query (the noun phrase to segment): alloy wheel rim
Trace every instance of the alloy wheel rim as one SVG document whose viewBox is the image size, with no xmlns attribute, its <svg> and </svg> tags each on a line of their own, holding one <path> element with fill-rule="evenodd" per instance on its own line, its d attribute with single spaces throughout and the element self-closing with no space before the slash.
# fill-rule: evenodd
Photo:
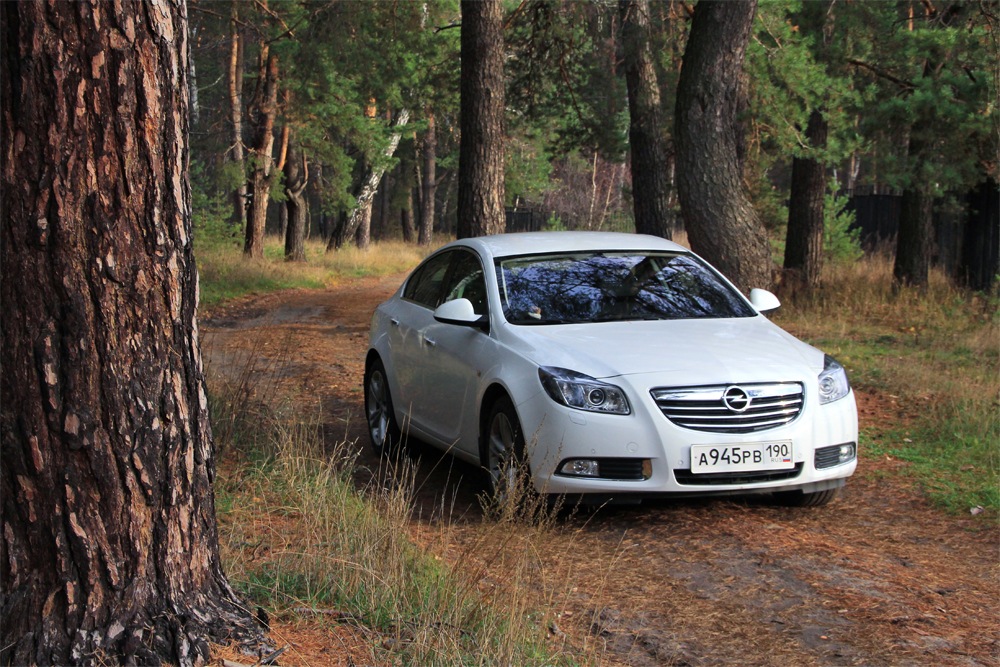
<svg viewBox="0 0 1000 667">
<path fill-rule="evenodd" d="M 495 416 L 491 425 L 489 439 L 490 474 L 495 492 L 506 494 L 515 486 L 517 471 L 511 456 L 514 449 L 514 430 L 508 417 L 502 413 Z"/>
<path fill-rule="evenodd" d="M 370 375 L 368 391 L 368 404 L 367 408 L 369 429 L 373 441 L 379 448 L 384 444 L 388 429 L 388 409 L 384 376 L 379 371 L 375 371 Z"/>
</svg>

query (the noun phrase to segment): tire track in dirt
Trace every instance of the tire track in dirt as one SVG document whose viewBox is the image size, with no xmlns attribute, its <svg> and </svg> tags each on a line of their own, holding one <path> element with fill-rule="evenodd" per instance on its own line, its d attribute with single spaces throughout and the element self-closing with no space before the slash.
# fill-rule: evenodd
<svg viewBox="0 0 1000 667">
<path fill-rule="evenodd" d="M 918 491 L 894 473 L 901 462 L 866 459 L 863 450 L 859 469 L 839 499 L 827 507 L 798 509 L 772 507 L 756 499 L 659 501 L 567 517 L 553 532 L 538 563 L 540 582 L 558 581 L 558 592 L 545 598 L 560 614 L 554 632 L 565 633 L 576 646 L 596 646 L 604 665 L 992 665 L 1000 663 L 1000 535 L 996 526 L 973 518 L 947 516 L 927 504 Z M 252 355 L 257 369 L 270 369 L 275 392 L 323 410 L 327 438 L 352 441 L 363 451 L 358 462 L 373 471 L 381 467 L 367 449 L 361 386 L 369 320 L 375 307 L 397 287 L 402 277 L 358 279 L 326 291 L 295 291 L 250 298 L 213 310 L 203 324 L 203 348 L 210 371 L 238 376 Z M 418 543 L 435 545 L 443 558 L 458 558 L 481 538 L 483 524 L 473 467 L 422 448 L 412 535 Z M 885 424 L 901 418 L 896 404 L 874 392 L 857 392 L 862 423 Z M 441 513 L 448 514 L 448 543 L 439 545 Z"/>
</svg>

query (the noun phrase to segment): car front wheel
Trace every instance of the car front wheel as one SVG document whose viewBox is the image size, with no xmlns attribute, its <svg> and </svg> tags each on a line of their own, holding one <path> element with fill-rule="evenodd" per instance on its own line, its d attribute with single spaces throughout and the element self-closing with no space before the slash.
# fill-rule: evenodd
<svg viewBox="0 0 1000 667">
<path fill-rule="evenodd" d="M 365 379 L 365 408 L 371 445 L 377 455 L 384 456 L 393 452 L 401 439 L 401 432 L 396 422 L 385 369 L 382 360 L 375 358 L 366 370 Z"/>
<path fill-rule="evenodd" d="M 515 500 L 530 488 L 530 478 L 525 460 L 525 443 L 518 417 L 511 401 L 506 395 L 494 401 L 485 425 L 483 437 L 483 462 L 488 490 L 496 501 Z"/>
</svg>

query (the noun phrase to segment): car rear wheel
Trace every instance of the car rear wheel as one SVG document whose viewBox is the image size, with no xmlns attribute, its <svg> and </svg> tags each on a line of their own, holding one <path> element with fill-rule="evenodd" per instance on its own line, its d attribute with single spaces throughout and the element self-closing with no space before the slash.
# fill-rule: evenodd
<svg viewBox="0 0 1000 667">
<path fill-rule="evenodd" d="M 385 456 L 395 451 L 401 440 L 401 432 L 396 422 L 387 378 L 383 363 L 377 358 L 371 362 L 366 370 L 365 379 L 365 408 L 371 445 L 377 455 Z"/>
<path fill-rule="evenodd" d="M 774 498 L 778 504 L 789 507 L 817 507 L 827 505 L 839 495 L 839 488 L 833 488 L 815 492 L 804 492 L 800 490 L 780 492 L 774 494 Z"/>
<path fill-rule="evenodd" d="M 482 460 L 485 471 L 488 490 L 495 500 L 501 503 L 508 500 L 515 501 L 530 489 L 530 478 L 525 458 L 525 443 L 518 417 L 511 401 L 506 395 L 493 402 L 483 433 Z"/>
</svg>

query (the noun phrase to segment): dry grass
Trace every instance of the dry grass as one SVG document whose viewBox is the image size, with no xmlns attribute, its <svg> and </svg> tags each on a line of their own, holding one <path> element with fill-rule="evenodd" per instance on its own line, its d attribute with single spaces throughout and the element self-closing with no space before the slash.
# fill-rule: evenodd
<svg viewBox="0 0 1000 667">
<path fill-rule="evenodd" d="M 306 263 L 285 262 L 283 244 L 275 237 L 266 237 L 264 260 L 249 260 L 244 257 L 238 245 L 218 241 L 199 243 L 197 249 L 202 304 L 209 305 L 248 294 L 300 287 L 319 288 L 328 287 L 344 279 L 404 272 L 414 266 L 432 249 L 396 241 L 372 244 L 366 251 L 352 246 L 328 253 L 320 240 L 306 241 Z"/>
<path fill-rule="evenodd" d="M 247 371 L 227 380 L 216 377 L 213 382 L 213 419 L 238 425 L 224 432 L 240 436 L 237 443 L 220 443 L 227 453 L 217 489 L 223 555 L 230 580 L 248 598 L 282 622 L 304 619 L 349 629 L 353 636 L 365 637 L 354 658 L 372 664 L 392 664 L 397 660 L 418 665 L 579 664 L 587 661 L 551 631 L 551 601 L 560 594 L 560 577 L 545 573 L 541 565 L 548 533 L 555 529 L 552 510 L 511 497 L 507 506 L 494 508 L 494 517 L 478 527 L 475 541 L 454 539 L 460 523 L 452 521 L 444 499 L 417 545 L 410 537 L 415 465 L 404 456 L 375 473 L 359 493 L 354 473 L 358 467 L 356 443 L 324 443 L 317 420 L 292 412 L 263 419 L 259 409 L 247 410 L 247 403 L 259 403 L 260 394 L 248 389 L 244 378 L 254 375 L 251 359 Z M 450 566 L 438 556 L 457 543 L 464 544 L 461 553 L 449 555 Z"/>
</svg>

